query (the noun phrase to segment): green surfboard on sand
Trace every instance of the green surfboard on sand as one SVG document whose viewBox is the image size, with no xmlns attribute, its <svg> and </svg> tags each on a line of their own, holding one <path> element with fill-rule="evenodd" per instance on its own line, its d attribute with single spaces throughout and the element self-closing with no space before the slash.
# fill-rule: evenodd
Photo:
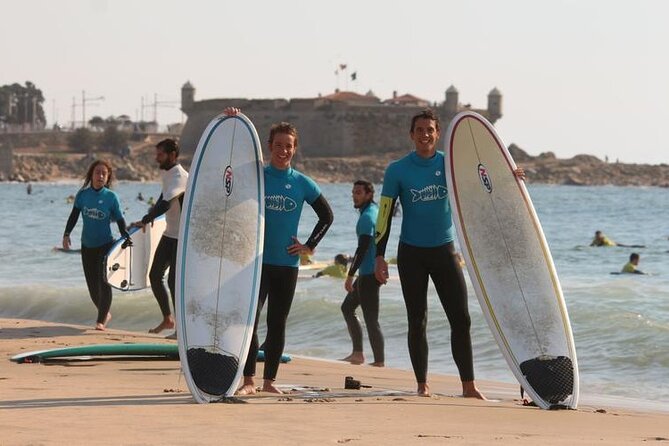
<svg viewBox="0 0 669 446">
<path fill-rule="evenodd" d="M 136 343 L 138 344 L 100 344 L 77 346 L 35 351 L 18 354 L 10 358 L 11 361 L 18 363 L 35 363 L 44 362 L 45 360 L 84 356 L 156 357 L 178 360 L 179 358 L 178 345 L 172 344 Z M 289 362 L 292 358 L 288 355 L 283 354 L 281 358 L 282 363 Z M 259 350 L 258 355 L 258 361 L 264 361 L 264 351 Z"/>
</svg>

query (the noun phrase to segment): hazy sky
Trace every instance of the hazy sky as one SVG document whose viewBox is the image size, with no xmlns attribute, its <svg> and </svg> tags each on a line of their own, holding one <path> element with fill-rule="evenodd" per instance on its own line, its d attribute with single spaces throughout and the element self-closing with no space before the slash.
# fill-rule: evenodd
<svg viewBox="0 0 669 446">
<path fill-rule="evenodd" d="M 88 98 L 105 96 L 105 102 L 87 102 L 86 116 L 139 115 L 142 95 L 148 103 L 159 97 L 158 120 L 162 123 L 181 121 L 178 105 L 181 85 L 189 79 L 196 88 L 196 100 L 224 97 L 280 98 L 307 97 L 331 93 L 337 86 L 364 94 L 370 89 L 382 99 L 389 98 L 394 90 L 441 102 L 451 83 L 460 91 L 460 102 L 485 108 L 488 92 L 495 86 L 503 93 L 503 118 L 495 125 L 505 143 L 516 143 L 533 155 L 552 150 L 561 158 L 587 153 L 627 162 L 669 163 L 669 142 L 661 136 L 669 121 L 669 1 L 572 0 L 408 1 L 246 1 L 0 0 L 0 85 L 30 80 L 43 90 L 48 121 L 70 122 L 73 95 L 79 103 L 84 89 Z M 347 73 L 338 80 L 334 72 L 340 62 L 348 65 Z M 144 117 L 152 120 L 154 109 L 146 108 Z M 353 83 L 347 75 L 355 70 L 359 78 Z M 81 120 L 81 108 L 77 107 L 77 120 Z"/>
</svg>

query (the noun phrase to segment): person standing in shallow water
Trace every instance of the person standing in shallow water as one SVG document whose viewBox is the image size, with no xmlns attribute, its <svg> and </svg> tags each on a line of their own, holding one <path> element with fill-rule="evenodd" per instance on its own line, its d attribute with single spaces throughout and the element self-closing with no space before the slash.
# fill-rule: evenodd
<svg viewBox="0 0 669 446">
<path fill-rule="evenodd" d="M 332 210 L 317 185 L 312 179 L 291 167 L 291 163 L 298 146 L 298 130 L 291 124 L 284 122 L 271 126 L 268 143 L 270 154 L 270 164 L 264 168 L 265 196 L 265 225 L 262 272 L 257 311 L 251 344 L 244 369 L 243 385 L 237 391 L 238 395 L 256 394 L 254 378 L 256 371 L 257 353 L 259 343 L 257 333 L 259 318 L 264 302 L 268 301 L 267 318 L 267 334 L 264 346 L 265 358 L 262 391 L 274 393 L 284 393 L 274 385 L 285 343 L 285 329 L 296 286 L 300 259 L 300 255 L 312 253 L 333 222 Z M 303 206 L 306 201 L 318 215 L 318 220 L 308 240 L 303 245 L 296 236 Z M 241 111 L 230 106 L 223 111 L 228 116 L 234 116 Z M 292 206 L 284 206 L 289 201 Z"/>
<path fill-rule="evenodd" d="M 178 162 L 179 146 L 175 140 L 169 138 L 161 141 L 156 145 L 155 159 L 160 169 L 164 171 L 162 178 L 162 190 L 157 202 L 141 220 L 131 225 L 135 227 L 143 227 L 151 223 L 158 217 L 165 214 L 166 228 L 160 240 L 155 252 L 149 275 L 152 291 L 159 305 L 163 318 L 159 325 L 149 330 L 149 333 L 159 333 L 164 330 L 175 328 L 175 320 L 170 307 L 170 297 L 164 283 L 165 272 L 169 267 L 168 283 L 173 308 L 175 301 L 176 258 L 180 218 L 188 178 L 188 174 Z M 177 338 L 175 333 L 167 338 Z"/>
<path fill-rule="evenodd" d="M 363 364 L 365 360 L 362 343 L 362 330 L 360 322 L 355 313 L 357 306 L 361 307 L 374 357 L 374 361 L 370 365 L 380 367 L 384 367 L 384 340 L 378 319 L 379 315 L 379 292 L 380 284 L 376 279 L 374 274 L 375 248 L 374 236 L 378 212 L 378 206 L 374 201 L 374 187 L 369 181 L 359 180 L 354 183 L 352 194 L 353 205 L 360 213 L 356 226 L 356 232 L 358 239 L 358 244 L 344 287 L 348 293 L 343 302 L 341 308 L 352 342 L 352 353 L 341 360 L 356 364 Z M 359 277 L 354 280 L 355 274 L 359 270 Z"/>
<path fill-rule="evenodd" d="M 113 170 L 111 164 L 103 160 L 97 160 L 90 165 L 82 187 L 75 196 L 72 210 L 67 222 L 62 241 L 63 249 L 67 251 L 71 246 L 71 240 L 70 235 L 76 224 L 81 214 L 83 219 L 83 227 L 81 239 L 81 258 L 86 282 L 90 297 L 98 311 L 95 329 L 103 331 L 111 319 L 110 309 L 112 301 L 112 291 L 110 285 L 106 281 L 106 275 L 104 265 L 104 259 L 114 242 L 110 226 L 111 222 L 116 222 L 122 237 L 129 239 L 118 195 L 110 189 L 113 177 Z"/>
<path fill-rule="evenodd" d="M 463 397 L 486 399 L 475 384 L 466 286 L 461 268 L 455 256 L 453 227 L 444 166 L 444 153 L 435 149 L 440 135 L 439 117 L 431 110 L 425 110 L 412 117 L 409 135 L 414 145 L 414 150 L 404 157 L 391 163 L 385 171 L 376 230 L 377 247 L 375 269 L 376 279 L 385 284 L 388 278 L 388 265 L 384 258 L 392 220 L 392 211 L 398 198 L 402 204 L 403 216 L 397 260 L 402 292 L 407 312 L 409 353 L 417 383 L 417 394 L 423 396 L 431 396 L 427 379 L 428 360 L 427 325 L 427 302 L 428 280 L 432 280 L 451 327 L 451 350 L 461 378 Z M 524 178 L 524 171 L 519 168 L 514 174 L 520 178 Z"/>
</svg>

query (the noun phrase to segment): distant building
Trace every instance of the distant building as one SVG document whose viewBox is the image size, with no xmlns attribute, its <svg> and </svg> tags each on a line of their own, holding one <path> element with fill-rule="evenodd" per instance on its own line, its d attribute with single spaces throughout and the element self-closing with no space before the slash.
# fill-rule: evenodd
<svg viewBox="0 0 669 446">
<path fill-rule="evenodd" d="M 460 104 L 457 89 L 452 85 L 445 91 L 445 101 L 433 104 L 428 101 L 407 93 L 399 97 L 395 91 L 393 97 L 382 101 L 371 91 L 364 95 L 353 92 L 337 90 L 331 94 L 314 98 L 268 99 L 225 98 L 195 101 L 195 87 L 188 81 L 181 88 L 182 110 L 188 117 L 181 136 L 182 153 L 193 154 L 201 136 L 209 121 L 229 106 L 239 107 L 254 123 L 259 133 L 261 141 L 265 146 L 271 124 L 282 121 L 289 121 L 299 129 L 299 153 L 309 156 L 334 156 L 357 155 L 410 149 L 409 132 L 410 117 L 430 105 L 440 116 L 443 136 L 451 119 L 461 110 L 471 110 L 480 113 L 493 123 L 502 117 L 502 94 L 495 88 L 489 92 L 487 109 L 476 109 Z"/>
</svg>

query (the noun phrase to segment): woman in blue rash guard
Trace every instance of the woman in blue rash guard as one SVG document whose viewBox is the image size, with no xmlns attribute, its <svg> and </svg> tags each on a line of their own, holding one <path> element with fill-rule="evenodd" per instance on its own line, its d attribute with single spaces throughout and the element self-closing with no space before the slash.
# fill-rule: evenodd
<svg viewBox="0 0 669 446">
<path fill-rule="evenodd" d="M 326 233 L 333 221 L 332 210 L 317 185 L 312 179 L 291 167 L 291 162 L 298 145 L 298 133 L 293 125 L 284 122 L 271 126 L 269 138 L 270 164 L 264 168 L 265 194 L 265 224 L 263 262 L 258 304 L 253 337 L 245 365 L 243 385 L 237 391 L 237 395 L 247 395 L 256 393 L 254 380 L 258 347 L 257 329 L 259 316 L 265 301 L 268 301 L 267 320 L 267 334 L 264 346 L 265 358 L 262 391 L 274 393 L 283 393 L 274 384 L 285 342 L 285 329 L 296 286 L 301 254 L 311 254 Z M 296 236 L 304 202 L 311 206 L 318 216 L 318 220 L 308 240 L 303 245 Z M 223 111 L 226 115 L 233 116 L 241 111 L 230 106 Z"/>
<path fill-rule="evenodd" d="M 417 394 L 423 396 L 431 396 L 427 380 L 428 358 L 428 346 L 426 332 L 428 279 L 432 280 L 451 327 L 451 350 L 461 379 L 463 396 L 482 399 L 486 399 L 475 385 L 466 287 L 462 271 L 453 246 L 454 234 L 444 166 L 444 153 L 435 149 L 440 133 L 439 117 L 431 110 L 425 110 L 412 117 L 410 136 L 415 149 L 404 157 L 391 163 L 385 171 L 376 229 L 376 251 L 375 274 L 378 281 L 385 283 L 388 277 L 388 267 L 384 257 L 392 220 L 392 211 L 398 198 L 402 204 L 403 216 L 397 261 L 403 296 L 407 311 L 409 352 L 417 383 Z M 524 171 L 518 168 L 515 173 L 517 177 L 524 178 Z"/>
<path fill-rule="evenodd" d="M 115 221 L 122 236 L 128 240 L 128 235 L 119 200 L 118 195 L 109 189 L 112 183 L 113 173 L 112 167 L 107 161 L 97 160 L 92 163 L 87 172 L 83 186 L 76 195 L 71 213 L 68 219 L 63 237 L 62 244 L 64 250 L 69 250 L 71 245 L 70 234 L 77 222 L 81 213 L 83 220 L 83 227 L 81 241 L 81 255 L 84 273 L 90 296 L 98 311 L 95 330 L 104 330 L 111 319 L 110 309 L 112 298 L 111 286 L 105 282 L 104 259 L 114 241 L 110 226 L 111 222 Z"/>
</svg>

